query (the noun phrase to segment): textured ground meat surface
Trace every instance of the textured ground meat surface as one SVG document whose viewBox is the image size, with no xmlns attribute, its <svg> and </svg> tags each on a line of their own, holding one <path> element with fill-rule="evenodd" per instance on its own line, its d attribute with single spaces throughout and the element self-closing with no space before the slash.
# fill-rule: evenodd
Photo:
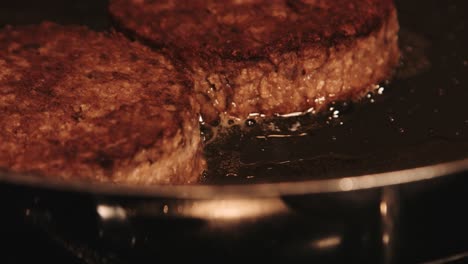
<svg viewBox="0 0 468 264">
<path fill-rule="evenodd" d="M 393 0 L 331 0 L 251 0 L 205 1 L 199 0 L 181 1 L 169 0 L 155 1 L 133 0 L 111 0 L 110 11 L 119 28 L 158 48 L 166 47 L 177 55 L 193 78 L 198 99 L 201 103 L 203 117 L 209 121 L 215 120 L 220 116 L 243 119 L 254 113 L 273 115 L 304 111 L 313 107 L 318 110 L 333 100 L 356 98 L 374 88 L 376 84 L 388 78 L 399 61 L 398 36 L 399 26 Z"/>
<path fill-rule="evenodd" d="M 198 117 L 199 109 L 191 95 L 192 82 L 178 73 L 167 56 L 151 51 L 140 44 L 132 42 L 118 34 L 107 34 L 93 32 L 84 27 L 72 26 L 60 26 L 49 22 L 36 26 L 6 27 L 0 31 L 0 168 L 20 172 L 27 172 L 66 178 L 76 177 L 101 181 L 140 183 L 192 183 L 197 181 L 206 164 L 202 156 Z"/>
</svg>

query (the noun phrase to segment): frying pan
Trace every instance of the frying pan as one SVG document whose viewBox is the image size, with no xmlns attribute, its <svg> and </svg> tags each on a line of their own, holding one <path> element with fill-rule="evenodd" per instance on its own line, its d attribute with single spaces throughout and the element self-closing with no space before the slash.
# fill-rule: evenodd
<svg viewBox="0 0 468 264">
<path fill-rule="evenodd" d="M 241 261 L 253 256 L 267 260 L 380 263 L 418 263 L 462 257 L 468 246 L 466 219 L 461 209 L 465 207 L 468 169 L 468 110 L 465 106 L 468 95 L 468 31 L 464 14 L 468 9 L 468 3 L 462 0 L 440 1 L 396 1 L 401 27 L 402 64 L 393 82 L 382 84 L 383 95 L 370 95 L 358 103 L 337 102 L 332 106 L 343 114 L 338 118 L 331 118 L 326 111 L 316 116 L 274 121 L 286 129 L 299 121 L 304 128 L 300 133 L 285 132 L 279 137 L 261 129 L 261 124 L 255 125 L 243 134 L 234 126 L 232 134 L 218 143 L 207 146 L 210 167 L 198 186 L 130 186 L 71 181 L 67 182 L 5 172 L 0 173 L 0 203 L 6 215 L 1 221 L 11 224 L 16 221 L 37 227 L 86 263 L 114 263 L 193 260 Z M 33 1 L 20 0 L 0 3 L 0 24 L 27 24 L 50 20 L 64 24 L 85 24 L 96 30 L 108 30 L 113 26 L 106 11 L 107 1 L 63 1 L 55 0 Z"/>
</svg>

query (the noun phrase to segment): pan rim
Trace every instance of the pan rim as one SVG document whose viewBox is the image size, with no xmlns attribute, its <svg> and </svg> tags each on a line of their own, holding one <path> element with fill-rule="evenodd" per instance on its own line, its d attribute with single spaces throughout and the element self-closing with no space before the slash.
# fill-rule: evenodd
<svg viewBox="0 0 468 264">
<path fill-rule="evenodd" d="M 45 189 L 52 191 L 62 191 L 76 193 L 84 193 L 97 195 L 131 197 L 195 199 L 246 198 L 250 197 L 261 198 L 266 198 L 295 195 L 338 193 L 378 188 L 427 181 L 448 176 L 468 170 L 468 158 L 430 165 L 394 171 L 327 179 L 320 179 L 290 182 L 247 184 L 215 185 L 156 185 L 148 186 L 124 184 L 119 184 L 72 180 L 48 179 L 41 177 L 24 174 L 0 172 L 0 183 Z"/>
</svg>

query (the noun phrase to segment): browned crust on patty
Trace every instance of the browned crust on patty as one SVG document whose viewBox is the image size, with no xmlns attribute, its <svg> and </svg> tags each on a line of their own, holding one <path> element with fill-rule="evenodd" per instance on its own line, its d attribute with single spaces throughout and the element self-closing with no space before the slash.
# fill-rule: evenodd
<svg viewBox="0 0 468 264">
<path fill-rule="evenodd" d="M 393 9 L 393 0 L 361 0 L 357 1 L 341 0 L 280 0 L 267 1 L 263 0 L 188 0 L 184 1 L 176 0 L 111 0 L 110 11 L 116 19 L 123 26 L 152 41 L 154 45 L 180 48 L 181 52 L 191 51 L 207 60 L 228 59 L 239 60 L 267 58 L 274 52 L 288 52 L 302 49 L 307 45 L 321 43 L 331 46 L 344 40 L 368 35 L 378 29 L 390 15 Z"/>
<path fill-rule="evenodd" d="M 104 181 L 139 183 L 191 183 L 197 180 L 206 164 L 202 157 L 198 121 L 199 110 L 192 97 L 192 83 L 176 71 L 170 59 L 164 55 L 156 53 L 137 43 L 129 41 L 120 35 L 93 32 L 84 27 L 74 26 L 60 26 L 49 22 L 36 26 L 7 27 L 0 31 L 0 128 L 0 168 L 20 172 L 30 172 L 67 178 L 77 178 Z"/>
<path fill-rule="evenodd" d="M 198 99 L 201 103 L 203 116 L 209 121 L 221 115 L 244 119 L 253 112 L 269 115 L 303 111 L 311 107 L 319 108 L 335 98 L 362 93 L 389 76 L 399 57 L 398 44 L 398 22 L 393 0 L 363 0 L 359 1 L 339 0 L 273 0 L 185 1 L 111 0 L 110 12 L 119 26 L 156 47 L 165 47 L 178 55 L 194 78 Z M 309 81 L 302 80 L 309 77 Z"/>
</svg>

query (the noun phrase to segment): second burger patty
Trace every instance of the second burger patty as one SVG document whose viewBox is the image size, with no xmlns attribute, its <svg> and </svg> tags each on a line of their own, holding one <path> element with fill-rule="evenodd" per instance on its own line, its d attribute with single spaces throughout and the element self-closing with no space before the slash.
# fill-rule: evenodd
<svg viewBox="0 0 468 264">
<path fill-rule="evenodd" d="M 110 11 L 120 28 L 158 48 L 166 48 L 179 57 L 189 74 L 193 77 L 198 100 L 201 104 L 203 116 L 209 123 L 221 117 L 222 122 L 232 118 L 242 120 L 255 112 L 269 116 L 305 111 L 312 108 L 318 111 L 332 101 L 357 98 L 373 89 L 376 84 L 389 78 L 394 68 L 399 63 L 398 34 L 399 28 L 396 10 L 392 0 L 337 0 L 333 1 L 315 0 L 273 0 L 181 1 L 169 0 L 153 1 L 131 0 L 111 0 Z"/>
</svg>

